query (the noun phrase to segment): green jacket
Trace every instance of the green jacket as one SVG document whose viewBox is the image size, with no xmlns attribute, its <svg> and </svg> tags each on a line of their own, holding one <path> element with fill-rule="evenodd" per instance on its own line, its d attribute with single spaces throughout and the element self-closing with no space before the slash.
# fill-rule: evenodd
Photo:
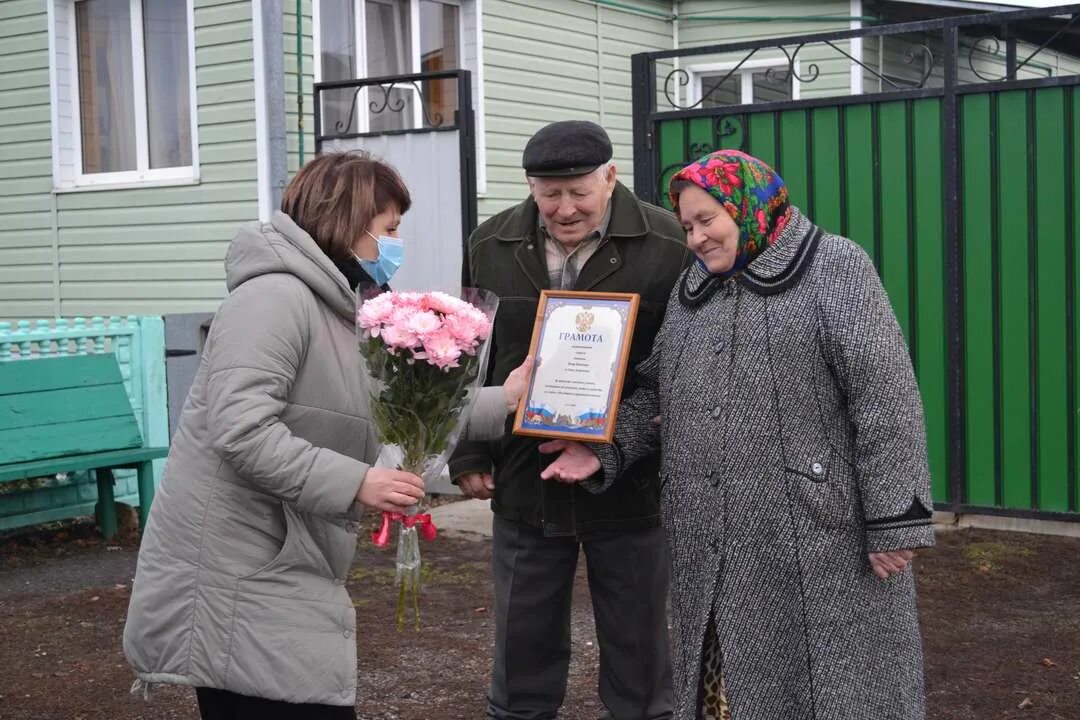
<svg viewBox="0 0 1080 720">
<path fill-rule="evenodd" d="M 450 461 L 450 473 L 455 478 L 470 472 L 493 472 L 495 480 L 493 511 L 504 518 L 542 528 L 546 535 L 568 535 L 610 530 L 642 529 L 659 525 L 657 474 L 658 457 L 643 458 L 628 474 L 630 481 L 601 495 L 591 494 L 576 486 L 541 480 L 538 473 L 553 457 L 542 458 L 537 448 L 542 441 L 511 434 L 512 417 L 501 440 L 489 443 L 462 443 Z M 611 216 L 605 241 L 582 267 L 574 290 L 638 293 L 641 297 L 623 393 L 627 396 L 635 387 L 634 367 L 650 353 L 672 287 L 691 257 L 680 225 L 670 212 L 639 200 L 628 188 L 617 183 L 612 197 Z M 538 207 L 531 197 L 483 222 L 470 237 L 468 284 L 492 291 L 501 298 L 496 318 L 488 384 L 499 385 L 528 353 L 540 292 L 550 286 L 542 242 L 538 238 Z"/>
</svg>

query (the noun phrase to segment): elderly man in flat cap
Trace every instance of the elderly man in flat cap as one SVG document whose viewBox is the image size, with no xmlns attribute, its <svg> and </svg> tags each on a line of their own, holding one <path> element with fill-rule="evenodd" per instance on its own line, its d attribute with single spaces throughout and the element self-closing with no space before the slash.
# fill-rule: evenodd
<svg viewBox="0 0 1080 720">
<path fill-rule="evenodd" d="M 613 720 L 647 720 L 671 717 L 672 704 L 666 611 L 667 555 L 658 512 L 658 457 L 649 458 L 636 468 L 635 479 L 596 496 L 573 484 L 541 482 L 540 441 L 509 433 L 493 444 L 462 444 L 450 462 L 451 474 L 467 496 L 493 499 L 493 574 L 496 624 L 493 674 L 487 716 L 495 720 L 536 720 L 554 718 L 564 699 L 570 658 L 572 590 L 580 548 L 584 548 L 600 653 L 599 696 Z M 616 179 L 611 142 L 603 129 L 592 122 L 565 121 L 544 126 L 527 142 L 522 159 L 531 197 L 485 221 L 469 238 L 469 284 L 495 292 L 501 299 L 495 326 L 489 381 L 498 385 L 527 355 L 541 289 L 639 293 L 641 298 L 628 364 L 631 369 L 648 355 L 671 289 L 689 260 L 683 229 L 671 213 L 641 201 Z M 622 391 L 628 395 L 635 387 L 632 369 Z"/>
</svg>

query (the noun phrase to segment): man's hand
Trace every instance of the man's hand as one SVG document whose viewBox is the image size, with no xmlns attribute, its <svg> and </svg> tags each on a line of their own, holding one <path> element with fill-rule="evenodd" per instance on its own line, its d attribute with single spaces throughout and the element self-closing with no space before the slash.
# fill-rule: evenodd
<svg viewBox="0 0 1080 720">
<path fill-rule="evenodd" d="M 541 472 L 541 479 L 553 479 L 557 481 L 570 484 L 580 482 L 588 479 L 601 469 L 601 462 L 594 452 L 585 445 L 577 442 L 561 440 L 551 440 L 539 446 L 539 452 L 549 454 L 561 452 L 561 455 Z"/>
<path fill-rule="evenodd" d="M 389 468 L 369 468 L 360 487 L 356 497 L 357 502 L 374 509 L 391 512 L 403 512 L 423 499 L 425 492 L 424 482 L 421 478 L 411 473 Z"/>
<path fill-rule="evenodd" d="M 529 375 L 533 365 L 533 358 L 529 355 L 518 367 L 511 371 L 503 384 L 503 388 L 507 403 L 508 413 L 512 413 L 516 411 L 521 400 L 527 390 Z"/>
<path fill-rule="evenodd" d="M 457 478 L 457 483 L 464 496 L 468 498 L 485 499 L 493 498 L 494 484 L 492 473 L 483 473 L 475 472 L 473 473 L 467 473 Z"/>
<path fill-rule="evenodd" d="M 869 559 L 874 573 L 883 580 L 904 570 L 913 558 L 914 552 L 908 549 L 878 553 L 869 553 Z"/>
</svg>

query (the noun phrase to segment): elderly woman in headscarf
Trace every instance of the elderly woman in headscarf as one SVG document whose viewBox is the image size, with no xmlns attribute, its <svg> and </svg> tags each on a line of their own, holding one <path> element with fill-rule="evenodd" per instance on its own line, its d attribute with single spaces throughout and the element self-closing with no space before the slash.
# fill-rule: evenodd
<svg viewBox="0 0 1080 720">
<path fill-rule="evenodd" d="M 562 453 L 543 473 L 544 479 L 581 483 L 598 493 L 619 482 L 622 471 L 659 445 L 662 451 L 661 504 L 671 553 L 677 720 L 730 717 L 734 720 L 912 720 L 924 718 L 923 667 L 911 558 L 914 549 L 934 544 L 922 403 L 902 333 L 870 259 L 854 242 L 822 230 L 790 203 L 784 182 L 767 164 L 741 152 L 722 149 L 689 165 L 673 176 L 669 193 L 698 261 L 685 271 L 673 294 L 651 356 L 638 367 L 639 389 L 620 406 L 614 443 L 594 446 L 551 440 L 540 451 Z"/>
</svg>

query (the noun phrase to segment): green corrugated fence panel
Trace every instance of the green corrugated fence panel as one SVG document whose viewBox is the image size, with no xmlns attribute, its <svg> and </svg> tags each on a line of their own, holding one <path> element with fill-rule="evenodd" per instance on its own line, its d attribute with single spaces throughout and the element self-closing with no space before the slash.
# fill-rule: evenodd
<svg viewBox="0 0 1080 720">
<path fill-rule="evenodd" d="M 1031 91 L 1034 108 L 1033 144 L 1029 151 L 1034 154 L 1032 189 L 1034 210 L 1035 302 L 1037 337 L 1035 352 L 1037 452 L 1036 477 L 1036 506 L 1041 510 L 1068 511 L 1068 448 L 1067 315 L 1067 280 L 1065 168 L 1064 91 L 1060 88 L 1046 88 Z"/>
<path fill-rule="evenodd" d="M 958 98 L 960 296 L 962 437 L 949 436 L 947 320 L 951 305 L 946 288 L 944 128 L 941 97 L 773 111 L 755 108 L 738 117 L 737 132 L 724 132 L 730 119 L 702 117 L 661 121 L 658 134 L 661 167 L 679 166 L 707 148 L 739 146 L 774 166 L 786 181 L 794 203 L 825 229 L 846 235 L 862 245 L 874 260 L 909 343 L 924 402 L 935 500 L 949 500 L 949 448 L 963 442 L 965 469 L 960 502 L 972 506 L 1075 512 L 1080 489 L 1080 400 L 1075 387 L 1080 368 L 1076 346 L 1080 331 L 1080 255 L 1072 245 L 1080 234 L 1080 141 L 1080 94 L 1073 86 L 960 94 Z"/>
<path fill-rule="evenodd" d="M 809 202 L 811 187 L 809 180 L 807 132 L 807 110 L 790 110 L 779 113 L 780 139 L 776 169 L 787 185 L 791 202 L 813 218 L 813 208 Z"/>
<path fill-rule="evenodd" d="M 989 208 L 993 207 L 991 188 L 989 98 L 981 95 L 964 96 L 960 102 L 960 170 L 964 185 L 961 214 L 962 237 L 961 242 L 963 285 L 964 406 L 965 428 L 965 497 L 968 503 L 991 506 L 995 504 L 995 479 L 996 475 L 995 388 L 993 366 L 987 359 L 994 357 L 994 274 L 990 241 L 991 227 Z"/>
<path fill-rule="evenodd" d="M 20 355 L 33 357 L 63 354 L 91 354 L 109 351 L 115 354 L 129 399 L 145 444 L 156 446 L 168 446 L 168 420 L 164 357 L 164 324 L 160 317 L 129 317 L 123 318 L 63 318 L 0 324 L 0 362 L 33 362 L 18 359 Z M 41 478 L 32 482 L 0 485 L 0 530 L 92 513 L 96 497 L 96 486 L 81 474 L 68 478 Z M 114 474 L 116 479 L 115 493 L 116 501 L 138 505 L 137 477 L 134 471 L 117 470 Z M 159 480 L 164 460 L 155 461 L 155 480 Z"/>
<path fill-rule="evenodd" d="M 684 120 L 675 120 L 662 123 L 658 131 L 658 147 L 661 172 L 658 194 L 661 205 L 671 209 L 666 190 L 671 176 L 680 169 L 687 161 L 688 149 L 687 133 Z"/>
<path fill-rule="evenodd" d="M 992 203 L 979 210 L 996 219 L 996 230 L 987 235 L 987 243 L 996 259 L 992 278 L 998 298 L 992 309 L 999 319 L 994 337 L 998 353 L 998 370 L 993 374 L 1000 405 L 996 408 L 1001 460 L 994 503 L 1012 507 L 1030 507 L 1032 462 L 1031 427 L 1032 374 L 1031 357 L 1031 313 L 1032 279 L 1028 182 L 1018 183 L 1011 179 L 1029 178 L 1027 103 L 1025 91 L 1013 91 L 986 97 L 997 132 L 995 137 L 996 171 L 990 179 L 996 187 Z M 993 372 L 992 355 L 987 355 L 983 362 Z"/>
<path fill-rule="evenodd" d="M 777 168 L 777 150 L 776 120 L 773 113 L 764 112 L 749 115 L 747 122 L 749 133 L 749 141 L 748 152 L 773 167 Z"/>
<path fill-rule="evenodd" d="M 703 155 L 716 149 L 718 138 L 714 130 L 714 117 L 700 117 L 687 120 L 687 136 L 686 141 L 688 145 L 682 163 L 685 164 Z"/>
<path fill-rule="evenodd" d="M 844 106 L 844 131 L 845 165 L 843 169 L 847 197 L 844 233 L 854 241 L 860 244 L 877 264 L 875 241 L 875 202 L 876 192 L 874 167 L 875 141 L 872 106 L 868 104 Z"/>
<path fill-rule="evenodd" d="M 1080 129 L 1080 93 L 1074 88 L 1068 88 L 1064 110 L 1066 135 L 1070 140 L 1070 154 L 1067 158 L 1067 174 L 1066 180 L 1073 193 L 1071 217 L 1071 226 L 1067 226 L 1066 230 L 1073 245 L 1080 236 L 1080 211 L 1076 194 L 1080 189 Z M 1072 437 L 1074 457 L 1070 458 L 1073 471 L 1073 493 L 1074 503 L 1080 496 L 1080 473 L 1075 469 L 1080 468 L 1080 419 L 1080 408 L 1075 388 L 1069 402 L 1070 415 L 1073 419 L 1073 433 Z M 1080 293 L 1073 292 L 1073 324 L 1071 335 L 1073 339 L 1071 362 L 1072 378 L 1080 378 L 1080 352 L 1077 352 L 1076 339 L 1080 337 Z M 1080 253 L 1073 249 L 1072 266 L 1068 270 L 1072 274 L 1072 288 L 1080 288 Z M 1080 511 L 1080 507 L 1075 504 L 1069 510 Z"/>
<path fill-rule="evenodd" d="M 945 321 L 947 316 L 945 274 L 945 265 L 943 167 L 937 155 L 924 149 L 941 147 L 941 100 L 936 98 L 913 101 L 911 119 L 913 176 L 918 180 L 913 184 L 912 213 L 915 246 L 914 279 L 916 341 L 912 350 L 925 410 L 929 458 L 934 498 L 944 502 L 948 496 L 948 450 L 950 446 L 947 394 L 948 386 L 946 332 Z"/>
<path fill-rule="evenodd" d="M 879 173 L 881 202 L 879 271 L 908 344 L 912 344 L 912 321 L 910 285 L 911 275 L 910 259 L 911 241 L 909 230 L 911 202 L 909 195 L 909 179 L 910 133 L 907 124 L 907 102 L 891 102 L 879 104 L 879 154 L 880 168 Z"/>
<path fill-rule="evenodd" d="M 833 107 L 808 111 L 811 119 L 811 155 L 812 159 L 811 178 L 814 212 L 811 219 L 826 232 L 841 233 L 841 214 L 842 196 L 840 145 L 840 109 Z"/>
</svg>

